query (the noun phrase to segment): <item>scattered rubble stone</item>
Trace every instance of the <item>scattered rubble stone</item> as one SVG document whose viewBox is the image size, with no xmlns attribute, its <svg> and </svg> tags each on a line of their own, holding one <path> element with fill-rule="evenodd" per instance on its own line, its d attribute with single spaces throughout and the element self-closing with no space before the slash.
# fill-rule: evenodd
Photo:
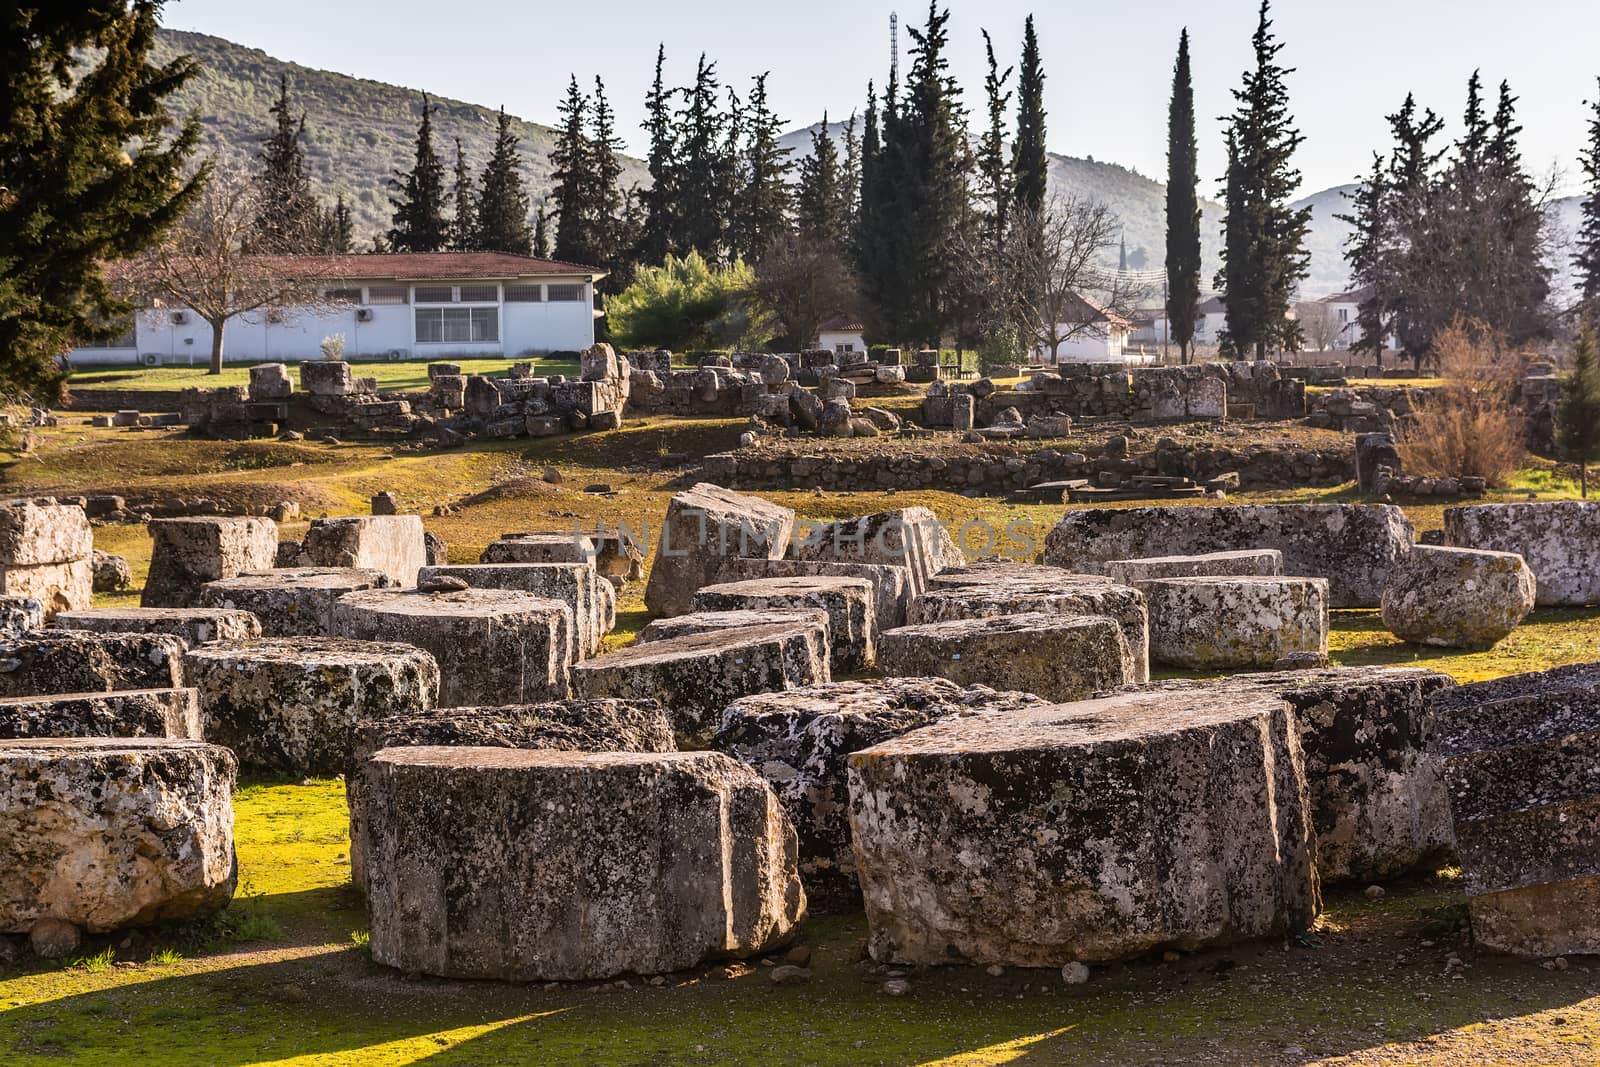
<svg viewBox="0 0 1600 1067">
<path fill-rule="evenodd" d="M 1383 625 L 1401 639 L 1423 645 L 1464 648 L 1489 648 L 1510 634 L 1535 607 L 1536 579 L 1523 558 L 1515 553 L 1416 545 L 1394 571 L 1381 599 Z"/>
<path fill-rule="evenodd" d="M 153 520 L 148 526 L 153 542 L 149 573 L 140 601 L 145 607 L 188 607 L 200 604 L 201 591 L 206 583 L 275 566 L 278 544 L 277 526 L 272 520 L 259 517 L 188 517 Z"/>
<path fill-rule="evenodd" d="M 132 582 L 132 571 L 125 556 L 94 550 L 91 559 L 93 592 L 116 592 L 128 588 Z"/>
<path fill-rule="evenodd" d="M 43 602 L 35 598 L 16 596 L 0 596 L 0 639 L 15 637 L 43 627 L 45 623 L 45 608 Z"/>
</svg>

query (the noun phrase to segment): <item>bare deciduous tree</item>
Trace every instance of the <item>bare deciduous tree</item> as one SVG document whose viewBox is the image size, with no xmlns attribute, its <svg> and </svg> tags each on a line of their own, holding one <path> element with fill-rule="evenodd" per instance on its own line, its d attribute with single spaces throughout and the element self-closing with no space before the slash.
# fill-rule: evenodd
<svg viewBox="0 0 1600 1067">
<path fill-rule="evenodd" d="M 1306 346 L 1319 352 L 1325 352 L 1335 348 L 1345 324 L 1340 322 L 1327 304 L 1320 301 L 1301 301 L 1296 306 L 1296 316 L 1300 325 L 1302 338 Z"/>
<path fill-rule="evenodd" d="M 800 347 L 813 345 L 823 323 L 836 316 L 859 316 L 862 302 L 856 280 L 833 245 L 827 241 L 805 233 L 778 236 L 772 241 L 756 266 L 756 282 L 751 295 L 777 320 L 790 342 Z"/>
<path fill-rule="evenodd" d="M 162 241 L 126 265 L 124 285 L 136 299 L 190 309 L 212 328 L 210 374 L 222 373 L 224 329 L 228 319 L 266 307 L 291 304 L 314 309 L 330 305 L 320 285 L 330 273 L 331 262 L 327 257 L 251 255 L 243 251 L 260 209 L 256 191 L 248 176 L 235 169 L 218 167 L 188 214 Z"/>
</svg>

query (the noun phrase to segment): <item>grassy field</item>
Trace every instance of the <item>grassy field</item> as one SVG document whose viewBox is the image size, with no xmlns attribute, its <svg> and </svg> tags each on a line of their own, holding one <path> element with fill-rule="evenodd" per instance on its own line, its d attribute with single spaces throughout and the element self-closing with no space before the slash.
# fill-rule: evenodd
<svg viewBox="0 0 1600 1067">
<path fill-rule="evenodd" d="M 169 366 L 155 367 L 98 366 L 78 364 L 69 379 L 69 389 L 73 391 L 104 389 L 165 391 L 187 388 L 209 388 L 248 385 L 249 365 L 226 365 L 220 375 L 211 375 L 205 366 Z M 352 362 L 356 377 L 376 377 L 379 391 L 418 391 L 428 388 L 427 361 L 398 361 Z M 502 376 L 517 359 L 468 359 L 447 361 L 458 363 L 465 374 Z M 535 361 L 538 374 L 577 374 L 576 361 L 539 359 Z M 291 364 L 291 374 L 298 378 L 297 372 Z"/>
<path fill-rule="evenodd" d="M 97 941 L 69 964 L 0 963 L 0 1064 L 316 1065 L 667 1064 L 1123 1064 L 1192 1063 L 1528 1064 L 1593 1062 L 1600 1039 L 1600 973 L 1589 960 L 1555 971 L 1473 952 L 1453 871 L 1390 885 L 1382 899 L 1368 900 L 1357 885 L 1329 891 L 1327 912 L 1311 938 L 1097 968 L 1087 986 L 1065 988 L 1055 973 L 1013 970 L 996 977 L 967 967 L 908 972 L 913 992 L 898 999 L 879 992 L 887 971 L 860 959 L 866 929 L 860 916 L 809 920 L 801 937 L 816 950 L 809 984 L 774 987 L 761 960 L 676 974 L 658 988 L 645 983 L 524 986 L 408 978 L 371 963 L 363 947 L 367 916 L 350 884 L 342 783 L 248 780 L 235 797 L 241 893 L 225 918 L 196 928 L 144 931 Z M 204 496 L 240 503 L 298 499 L 314 514 L 363 513 L 370 494 L 389 488 L 449 544 L 452 559 L 469 562 L 502 531 L 629 523 L 636 529 L 658 523 L 671 494 L 695 476 L 669 459 L 733 446 L 742 421 L 631 420 L 622 431 L 432 452 L 301 442 L 208 442 L 165 431 L 134 433 L 69 424 L 41 432 L 43 445 L 3 468 L 6 495 L 114 490 L 138 501 Z M 1419 649 L 1392 638 L 1369 611 L 1335 612 L 1332 647 L 1335 662 L 1413 664 L 1443 670 L 1464 681 L 1600 658 L 1600 611 L 1542 611 L 1493 651 L 1468 654 Z M 764 494 L 817 521 L 886 508 L 925 503 L 949 520 L 1029 523 L 1040 538 L 1063 509 L 937 492 L 854 494 L 799 492 Z M 96 546 L 128 555 L 139 584 L 148 569 L 149 539 L 142 526 L 97 528 Z M 1568 497 L 1574 487 L 1552 470 L 1530 470 L 1498 499 Z M 639 582 L 625 590 L 613 646 L 626 642 L 645 619 Z M 1235 497 L 1235 501 L 1353 499 L 1347 486 Z M 1419 529 L 1440 526 L 1440 504 L 1406 508 Z M 133 592 L 101 599 L 102 604 L 136 603 Z M 1451 955 L 1466 961 L 1465 971 L 1446 973 Z"/>
</svg>

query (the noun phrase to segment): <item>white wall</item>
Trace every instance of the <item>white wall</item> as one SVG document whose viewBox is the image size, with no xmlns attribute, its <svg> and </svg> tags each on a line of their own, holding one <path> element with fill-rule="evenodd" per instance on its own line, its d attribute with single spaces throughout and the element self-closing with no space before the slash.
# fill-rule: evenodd
<svg viewBox="0 0 1600 1067">
<path fill-rule="evenodd" d="M 840 345 L 847 345 L 852 346 L 850 350 L 856 352 L 866 352 L 866 347 L 863 340 L 863 334 L 858 331 L 825 331 L 819 333 L 816 343 L 816 348 L 820 350 L 838 351 Z"/>
<path fill-rule="evenodd" d="M 1056 350 L 1057 362 L 1121 362 L 1125 356 L 1127 332 L 1120 330 L 1088 329 L 1061 343 Z M 1049 363 L 1052 349 L 1047 345 L 1039 345 L 1035 351 L 1035 359 Z M 1062 323 L 1057 330 L 1064 332 L 1073 327 Z"/>
</svg>

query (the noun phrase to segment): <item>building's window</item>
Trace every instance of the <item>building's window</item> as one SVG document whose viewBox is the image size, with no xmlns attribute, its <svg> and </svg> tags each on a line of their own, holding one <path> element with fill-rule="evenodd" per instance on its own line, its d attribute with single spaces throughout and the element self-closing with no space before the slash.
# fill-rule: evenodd
<svg viewBox="0 0 1600 1067">
<path fill-rule="evenodd" d="M 837 343 L 835 346 L 836 353 L 851 353 L 855 351 L 855 347 L 853 343 Z"/>
<path fill-rule="evenodd" d="M 548 291 L 548 300 L 552 302 L 560 301 L 565 302 L 584 301 L 586 286 L 582 284 L 552 284 L 547 287 Z"/>
<path fill-rule="evenodd" d="M 537 284 L 508 284 L 505 288 L 505 294 L 504 298 L 507 303 L 535 302 L 542 302 L 542 286 Z"/>
<path fill-rule="evenodd" d="M 340 288 L 327 290 L 325 295 L 328 301 L 336 303 L 347 303 L 358 304 L 362 302 L 362 290 L 358 288 Z"/>
<path fill-rule="evenodd" d="M 498 328 L 498 309 L 491 307 L 481 308 L 417 308 L 415 312 L 416 343 L 497 343 L 499 339 Z"/>
<path fill-rule="evenodd" d="M 397 286 L 374 286 L 368 288 L 368 303 L 372 305 L 405 305 L 408 301 L 406 288 Z"/>
<path fill-rule="evenodd" d="M 1340 308 L 1339 313 L 1339 322 L 1348 322 L 1348 309 Z"/>
<path fill-rule="evenodd" d="M 415 301 L 420 304 L 425 303 L 449 303 L 454 302 L 454 294 L 452 286 L 416 286 L 415 291 Z"/>
<path fill-rule="evenodd" d="M 136 324 L 132 315 L 124 318 L 119 318 L 114 325 L 121 327 L 121 332 L 111 338 L 90 341 L 79 346 L 83 348 L 114 349 L 129 349 L 137 347 L 136 332 Z"/>
<path fill-rule="evenodd" d="M 492 284 L 464 285 L 459 287 L 459 302 L 468 303 L 474 303 L 497 302 L 499 298 L 499 289 L 497 285 Z"/>
</svg>

